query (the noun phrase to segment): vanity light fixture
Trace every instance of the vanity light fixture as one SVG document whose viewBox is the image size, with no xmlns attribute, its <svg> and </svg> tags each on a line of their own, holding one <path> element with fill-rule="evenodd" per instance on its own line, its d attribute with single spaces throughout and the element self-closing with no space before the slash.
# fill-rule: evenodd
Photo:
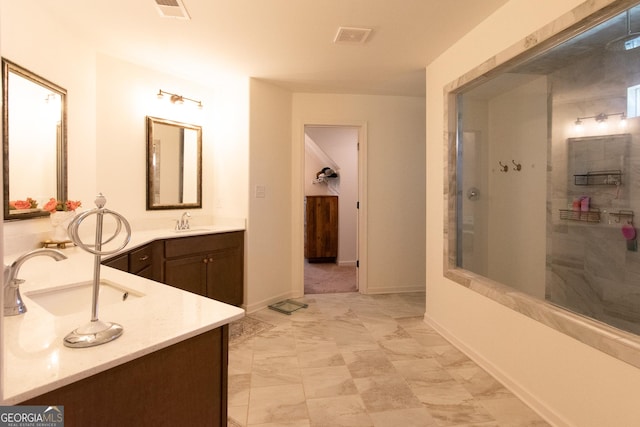
<svg viewBox="0 0 640 427">
<path fill-rule="evenodd" d="M 614 116 L 620 116 L 620 120 L 619 125 L 622 128 L 626 127 L 627 123 L 627 118 L 626 113 L 622 112 L 618 113 L 600 113 L 594 116 L 578 117 L 574 123 L 576 131 L 581 131 L 583 128 L 583 121 L 589 119 L 594 119 L 597 123 L 598 127 L 602 128 L 607 126 L 607 122 L 609 117 Z"/>
<path fill-rule="evenodd" d="M 202 101 L 193 99 L 176 94 L 164 91 L 161 88 L 157 94 L 157 97 L 160 99 L 164 98 L 164 95 L 170 95 L 170 99 L 171 103 L 180 105 L 184 103 L 185 100 L 197 104 L 198 108 L 203 108 Z"/>
<path fill-rule="evenodd" d="M 45 98 L 45 103 L 47 103 L 51 102 L 56 101 L 57 97 L 58 96 L 54 93 L 52 92 L 48 94 L 47 94 Z"/>
</svg>

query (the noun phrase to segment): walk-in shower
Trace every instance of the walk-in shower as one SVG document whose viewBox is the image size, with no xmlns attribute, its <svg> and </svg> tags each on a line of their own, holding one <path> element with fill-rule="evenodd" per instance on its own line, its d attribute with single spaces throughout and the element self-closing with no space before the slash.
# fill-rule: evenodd
<svg viewBox="0 0 640 427">
<path fill-rule="evenodd" d="M 526 61 L 514 61 L 506 72 L 495 73 L 477 84 L 471 84 L 457 93 L 455 184 L 456 266 L 516 290 L 618 328 L 640 335 L 640 259 L 635 228 L 640 219 L 640 49 L 611 49 L 634 38 L 632 27 L 640 23 L 640 7 L 636 6 Z"/>
</svg>

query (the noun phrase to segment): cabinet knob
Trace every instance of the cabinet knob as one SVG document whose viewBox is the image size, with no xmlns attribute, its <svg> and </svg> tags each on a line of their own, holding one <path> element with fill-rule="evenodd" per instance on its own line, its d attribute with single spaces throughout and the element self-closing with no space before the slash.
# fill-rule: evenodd
<svg viewBox="0 0 640 427">
<path fill-rule="evenodd" d="M 205 264 L 208 263 L 208 258 L 204 258 L 206 259 L 203 259 L 203 261 Z"/>
<path fill-rule="evenodd" d="M 139 256 L 139 261 L 145 261 L 149 259 L 149 255 L 144 255 L 140 257 Z"/>
</svg>

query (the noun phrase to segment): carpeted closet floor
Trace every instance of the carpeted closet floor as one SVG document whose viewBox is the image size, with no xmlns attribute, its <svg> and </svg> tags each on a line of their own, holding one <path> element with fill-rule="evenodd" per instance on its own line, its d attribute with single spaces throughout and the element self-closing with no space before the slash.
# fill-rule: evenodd
<svg viewBox="0 0 640 427">
<path fill-rule="evenodd" d="M 356 266 L 340 266 L 335 263 L 310 263 L 305 259 L 304 290 L 305 294 L 341 293 L 357 291 Z"/>
</svg>

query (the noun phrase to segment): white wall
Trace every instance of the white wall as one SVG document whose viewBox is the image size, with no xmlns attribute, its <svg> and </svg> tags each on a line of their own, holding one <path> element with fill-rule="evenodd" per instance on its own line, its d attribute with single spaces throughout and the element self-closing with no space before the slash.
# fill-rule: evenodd
<svg viewBox="0 0 640 427">
<path fill-rule="evenodd" d="M 427 174 L 427 210 L 426 215 L 427 245 L 427 309 L 426 318 L 485 367 L 505 381 L 530 403 L 559 425 L 592 426 L 614 425 L 619 426 L 635 425 L 640 417 L 640 408 L 637 404 L 637 392 L 640 388 L 640 370 L 581 343 L 457 284 L 445 278 L 443 274 L 443 195 L 444 141 L 444 107 L 443 87 L 477 66 L 580 4 L 580 0 L 511 0 L 428 66 L 426 74 L 427 90 L 427 142 L 426 146 Z M 594 1 L 590 6 L 602 6 L 606 1 Z"/>
<path fill-rule="evenodd" d="M 218 74 L 209 87 L 192 83 L 168 74 L 98 53 L 81 38 L 69 33 L 37 8 L 10 1 L 2 1 L 0 36 L 2 55 L 65 88 L 68 92 L 68 193 L 70 198 L 82 200 L 84 209 L 92 208 L 96 192 L 101 191 L 108 197 L 108 207 L 121 213 L 129 219 L 134 229 L 170 227 L 181 211 L 146 211 L 146 128 L 145 119 L 147 115 L 203 125 L 203 209 L 194 211 L 194 225 L 200 221 L 213 222 L 244 221 L 248 214 L 248 125 L 249 79 L 245 76 Z M 48 237 L 51 227 L 48 217 L 3 224 L 5 254 L 24 252 L 38 246 L 38 242 Z M 203 100 L 204 108 L 200 111 L 186 103 L 179 108 L 156 98 L 159 88 Z"/>
<path fill-rule="evenodd" d="M 424 98 L 381 96 L 296 93 L 293 97 L 293 144 L 303 148 L 303 128 L 305 124 L 333 124 L 342 125 L 362 123 L 367 124 L 367 221 L 367 263 L 359 268 L 366 268 L 367 293 L 376 293 L 424 290 L 425 277 L 424 272 L 425 259 L 424 246 L 425 181 L 424 144 Z M 300 234 L 302 230 L 301 218 L 298 218 Z"/>
<path fill-rule="evenodd" d="M 68 194 L 70 198 L 86 201 L 88 197 L 93 198 L 96 184 L 95 163 L 96 154 L 95 115 L 96 100 L 95 95 L 96 81 L 95 52 L 84 40 L 66 32 L 57 22 L 53 22 L 41 9 L 26 6 L 20 2 L 3 0 L 0 4 L 0 44 L 2 56 L 62 87 L 67 88 L 68 164 Z M 13 222 L 4 224 L 5 254 L 33 249 L 39 240 L 47 237 L 51 228 L 48 218 Z"/>
<path fill-rule="evenodd" d="M 246 204 L 248 164 L 247 158 L 248 79 L 239 77 L 222 82 L 212 82 L 215 87 L 207 87 L 109 56 L 99 54 L 97 58 L 97 163 L 98 189 L 111 199 L 110 208 L 118 211 L 134 222 L 138 228 L 172 227 L 174 221 L 183 211 L 146 211 L 146 115 L 202 126 L 203 174 L 202 208 L 191 212 L 193 217 L 227 217 L 246 218 Z M 156 95 L 159 89 L 202 101 L 203 109 L 189 102 L 179 105 L 171 104 L 167 98 L 158 99 Z M 233 116 L 227 111 L 235 111 Z"/>
<path fill-rule="evenodd" d="M 250 136 L 249 203 L 248 238 L 246 245 L 247 276 L 245 294 L 246 309 L 250 312 L 275 302 L 291 297 L 293 293 L 291 262 L 292 257 L 291 232 L 291 183 L 292 179 L 291 166 L 291 93 L 278 87 L 252 78 L 250 84 L 250 118 L 249 122 Z M 264 188 L 264 197 L 257 197 L 256 187 Z"/>
<path fill-rule="evenodd" d="M 121 213 L 129 219 L 134 229 L 170 226 L 180 211 L 146 211 L 146 128 L 145 117 L 149 115 L 203 126 L 203 208 L 193 212 L 196 222 L 244 220 L 248 213 L 247 189 L 248 177 L 248 80 L 246 76 L 230 75 L 220 72 L 209 86 L 193 83 L 162 72 L 98 53 L 80 37 L 70 33 L 38 9 L 10 1 L 3 1 L 0 36 L 3 56 L 67 89 L 68 93 L 68 193 L 70 198 L 82 200 L 84 209 L 92 209 L 96 192 L 102 192 L 108 197 L 108 207 Z M 50 228 L 48 218 L 5 223 L 5 246 L 9 253 L 33 249 Z M 200 110 L 190 103 L 178 106 L 155 97 L 159 89 L 202 100 L 205 107 Z"/>
</svg>

